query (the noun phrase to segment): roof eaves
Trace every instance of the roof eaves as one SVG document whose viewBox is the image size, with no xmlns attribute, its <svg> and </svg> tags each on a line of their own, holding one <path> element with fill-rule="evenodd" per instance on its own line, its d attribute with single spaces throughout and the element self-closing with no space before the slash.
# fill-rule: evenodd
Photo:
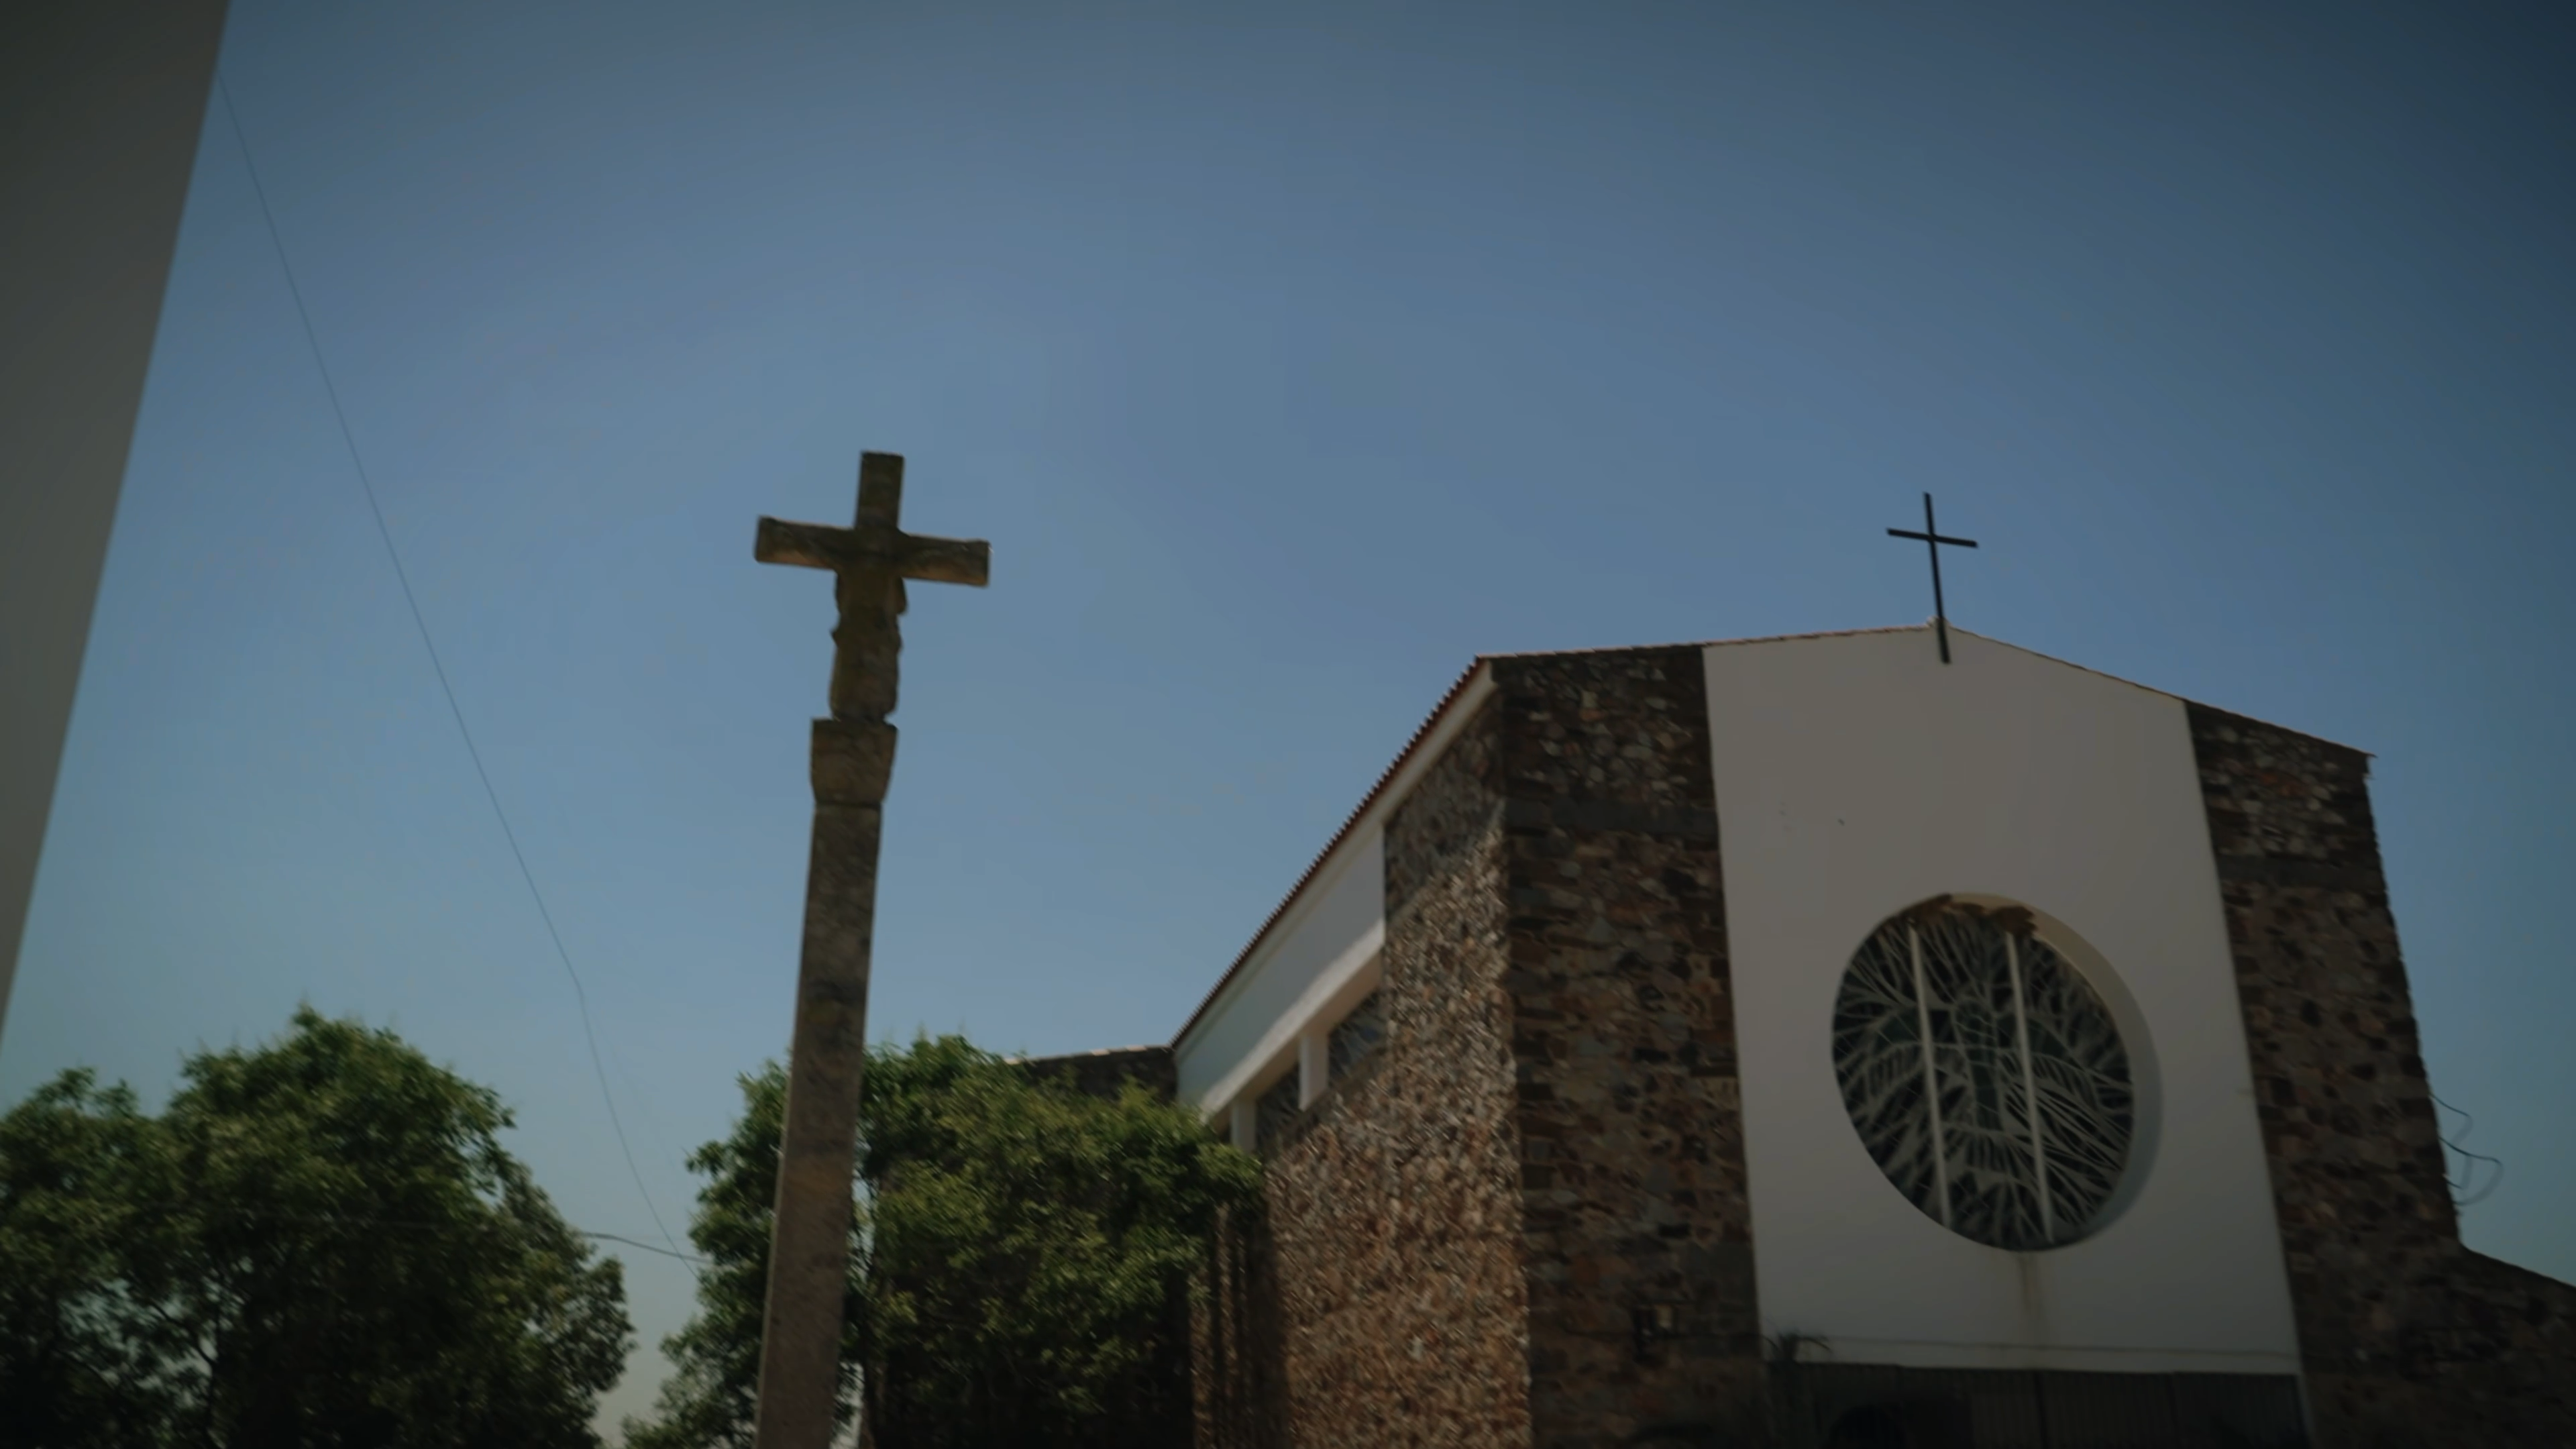
<svg viewBox="0 0 2576 1449">
<path fill-rule="evenodd" d="M 1678 648 L 1706 648 L 1728 645 L 1777 642 L 1928 630 L 1930 625 L 1917 626 L 1885 626 L 1781 635 L 1705 640 L 1688 640 L 1649 645 L 1601 646 L 1587 648 L 1506 652 L 1480 655 L 1480 661 L 1578 656 L 1617 653 L 1639 653 Z"/>
<path fill-rule="evenodd" d="M 1219 999 L 1325 866 L 1366 817 L 1494 656 L 1480 655 L 1459 676 L 1320 852 L 1316 855 L 1172 1039 L 1176 1048 Z"/>
<path fill-rule="evenodd" d="M 1479 654 L 1453 684 L 1321 851 L 1316 855 L 1173 1038 L 1175 1047 L 1199 1023 L 1293 906 L 1329 860 L 1373 808 L 1480 672 L 1496 661 L 1642 652 L 1676 648 L 1703 648 L 1911 632 L 1930 632 L 1932 624 L 1871 627 L 1657 644 L 1488 653 Z M 1952 625 L 1952 631 L 2045 659 L 2117 683 L 2188 703 L 2200 703 L 2120 676 Z M 2327 738 L 2232 711 L 2221 711 L 2370 758 L 2370 753 Z"/>
<path fill-rule="evenodd" d="M 1930 632 L 1933 626 L 1929 621 L 1919 625 L 1884 626 L 1769 636 L 1755 636 L 1660 645 L 1616 646 L 1582 649 L 1531 651 L 1481 656 L 1487 660 L 1566 657 L 1687 647 L 1708 648 L 1908 632 Z M 2375 759 L 2373 753 L 2323 736 L 2195 700 L 2089 666 L 1951 624 L 1949 631 L 2037 657 L 2123 685 L 2248 720 L 2293 735 Z"/>
<path fill-rule="evenodd" d="M 2272 722 L 2180 695 L 2079 663 L 1954 626 L 1951 631 L 2022 652 L 2120 684 L 2235 717 L 2370 758 L 2376 758 L 2371 752 L 2319 735 Z"/>
</svg>

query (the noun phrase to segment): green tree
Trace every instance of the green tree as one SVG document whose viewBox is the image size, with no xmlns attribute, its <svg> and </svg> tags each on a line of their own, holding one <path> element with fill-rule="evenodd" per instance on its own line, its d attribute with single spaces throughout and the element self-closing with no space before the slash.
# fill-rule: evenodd
<svg viewBox="0 0 2576 1449">
<path fill-rule="evenodd" d="M 744 1109 L 727 1138 L 706 1144 L 688 1159 L 690 1170 L 706 1178 L 688 1234 L 707 1263 L 698 1271 L 698 1314 L 661 1345 L 676 1370 L 659 1391 L 655 1421 L 625 1423 L 626 1449 L 749 1449 L 752 1441 L 767 1267 L 786 1082 L 781 1066 L 769 1062 L 759 1073 L 738 1078 Z M 853 1407 L 856 1338 L 853 1332 L 843 1345 L 841 1422 L 845 1428 Z M 864 1252 L 852 1253 L 852 1300 L 864 1262 Z"/>
<path fill-rule="evenodd" d="M 439 1068 L 394 1036 L 302 1009 L 283 1038 L 256 1049 L 200 1053 L 184 1063 L 183 1084 L 159 1119 L 139 1115 L 124 1088 L 97 1091 L 86 1073 L 68 1073 L 0 1120 L 0 1386 L 0 1418 L 32 1446 L 175 1444 L 330 1449 L 487 1445 L 592 1446 L 595 1399 L 618 1378 L 630 1334 L 618 1264 L 595 1258 L 497 1139 L 512 1120 L 493 1093 Z"/>
<path fill-rule="evenodd" d="M 1214 1137 L 1192 1112 L 1131 1085 L 1114 1098 L 1088 1096 L 950 1037 L 873 1050 L 866 1070 L 844 1369 L 844 1423 L 863 1385 L 874 1440 L 903 1446 L 1120 1443 L 1125 1416 L 1156 1395 L 1155 1369 L 1185 1347 L 1176 1308 L 1219 1210 L 1257 1193 L 1257 1163 Z M 708 1449 L 749 1445 L 784 1075 L 776 1064 L 741 1080 L 746 1109 L 729 1138 L 702 1148 L 690 1165 L 708 1179 L 690 1232 L 712 1265 L 701 1274 L 698 1317 L 664 1345 L 679 1371 L 665 1386 L 655 1423 L 628 1425 L 631 1449 Z"/>
<path fill-rule="evenodd" d="M 73 1070 L 39 1089 L 0 1122 L 0 1435 L 30 1446 L 150 1444 L 161 1438 L 196 1385 L 183 1334 L 170 1316 L 168 1205 L 176 1200 L 165 1139 L 124 1086 L 97 1089 L 93 1073 Z"/>
</svg>

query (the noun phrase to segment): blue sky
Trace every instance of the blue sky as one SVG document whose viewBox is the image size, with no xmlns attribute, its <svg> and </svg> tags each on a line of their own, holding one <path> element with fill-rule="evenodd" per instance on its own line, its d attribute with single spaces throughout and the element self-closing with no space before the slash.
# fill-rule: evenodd
<svg viewBox="0 0 2576 1449">
<path fill-rule="evenodd" d="M 2569 650 L 2576 143 L 2566 30 L 2498 8 L 2366 6 L 1350 5 L 345 5 L 234 0 L 222 66 L 340 400 L 463 711 L 583 983 L 651 1205 L 677 1234 L 694 1189 L 679 1159 L 729 1120 L 734 1076 L 784 1048 L 804 870 L 804 722 L 823 708 L 831 606 L 824 576 L 751 562 L 756 516 L 844 520 L 862 448 L 909 454 L 908 526 L 994 541 L 991 589 L 914 588 L 872 1007 L 876 1035 L 959 1029 L 996 1048 L 1056 1051 L 1166 1039 L 1471 654 L 1914 623 L 1930 611 L 1920 550 L 1884 538 L 1936 493 L 1945 528 L 1983 541 L 1946 565 L 1952 615 L 1980 632 L 2374 751 L 2378 821 L 2434 1082 L 2509 1175 L 2464 1221 L 2472 1246 L 2575 1279 L 2574 974 L 2547 937 L 2576 859 Z M 158 1094 L 191 1048 L 273 1035 L 299 1000 L 394 1027 L 516 1104 L 515 1146 L 580 1226 L 659 1237 L 611 1133 L 567 980 L 482 793 L 383 551 L 219 100 L 205 131 L 0 1055 L 0 1102 L 82 1062 Z M 685 1267 L 626 1251 L 642 1352 L 611 1413 L 641 1409 L 689 1296 Z"/>
</svg>

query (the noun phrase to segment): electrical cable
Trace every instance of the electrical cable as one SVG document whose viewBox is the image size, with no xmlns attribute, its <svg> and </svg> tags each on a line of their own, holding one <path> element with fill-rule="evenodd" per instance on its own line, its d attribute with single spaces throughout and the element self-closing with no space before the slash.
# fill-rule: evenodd
<svg viewBox="0 0 2576 1449">
<path fill-rule="evenodd" d="M 444 1232 L 459 1229 L 491 1229 L 494 1225 L 487 1223 L 436 1223 L 413 1220 L 386 1219 L 360 1215 L 338 1214 L 310 1217 L 253 1212 L 245 1216 L 251 1221 L 321 1227 L 351 1226 Z M 568 1227 L 564 1229 L 574 1237 L 611 1241 L 702 1266 L 712 1266 L 712 1260 L 671 1248 L 661 1247 L 617 1234 Z"/>
<path fill-rule="evenodd" d="M 608 1233 L 575 1229 L 574 1233 L 579 1236 L 610 1241 L 702 1266 L 709 1264 L 710 1260 L 702 1257 Z"/>
<path fill-rule="evenodd" d="M 380 537 L 415 625 L 484 791 L 573 989 L 589 1053 L 616 1139 L 648 1213 L 673 1256 L 683 1256 L 657 1211 L 634 1159 L 613 1100 L 587 1004 L 587 994 L 522 851 L 473 740 L 395 545 L 331 377 L 269 206 L 238 114 L 219 64 L 214 79 L 311 352 Z"/>
<path fill-rule="evenodd" d="M 2494 1173 L 2485 1188 L 2474 1196 L 2455 1197 L 2455 1205 L 2460 1208 L 2473 1206 L 2489 1198 L 2500 1185 L 2504 1172 L 2503 1160 L 2493 1156 L 2471 1151 L 2463 1145 L 2466 1137 L 2474 1128 L 2474 1117 L 2464 1110 L 2450 1105 L 2428 1089 L 2428 1094 L 2437 1106 L 2456 1113 L 2465 1119 L 2458 1140 L 2440 1133 L 2437 1118 L 2437 1133 L 2443 1146 L 2471 1162 L 2482 1161 L 2492 1165 Z M 2460 1179 L 2448 1182 L 2455 1195 L 2464 1192 L 2473 1175 L 2473 1170 L 2464 1165 Z"/>
</svg>

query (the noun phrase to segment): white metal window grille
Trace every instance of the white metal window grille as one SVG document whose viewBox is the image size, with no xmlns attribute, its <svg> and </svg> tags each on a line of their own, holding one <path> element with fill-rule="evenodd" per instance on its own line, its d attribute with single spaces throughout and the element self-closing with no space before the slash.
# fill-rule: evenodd
<svg viewBox="0 0 2576 1449">
<path fill-rule="evenodd" d="M 1299 1116 L 1300 1079 L 1294 1067 L 1260 1095 L 1256 1102 L 1256 1149 L 1265 1153 L 1273 1150 Z"/>
<path fill-rule="evenodd" d="M 2135 1132 L 2135 1100 L 2127 1055 L 2113 1018 L 2096 993 L 2033 929 L 2028 910 L 1983 908 L 1941 898 L 1891 918 L 1855 954 L 1838 995 L 1833 1030 L 1834 1061 L 1847 1109 L 1869 1153 L 1894 1184 L 1924 1212 L 1971 1240 L 2010 1250 L 2033 1251 L 2073 1241 L 2090 1230 L 2120 1183 Z"/>
<path fill-rule="evenodd" d="M 1376 1049 L 1384 1037 L 1385 1025 L 1380 988 L 1369 992 L 1331 1031 L 1329 1037 L 1329 1070 L 1332 1080 L 1340 1080 Z"/>
</svg>

